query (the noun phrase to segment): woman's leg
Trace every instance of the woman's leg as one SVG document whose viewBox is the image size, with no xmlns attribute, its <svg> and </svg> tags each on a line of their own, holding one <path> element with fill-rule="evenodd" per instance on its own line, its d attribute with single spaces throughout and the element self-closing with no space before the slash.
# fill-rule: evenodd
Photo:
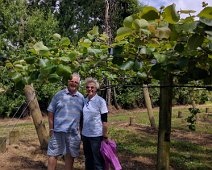
<svg viewBox="0 0 212 170">
<path fill-rule="evenodd" d="M 94 163 L 93 154 L 92 152 L 90 138 L 88 137 L 82 136 L 83 145 L 83 149 L 85 158 L 85 170 L 94 170 Z"/>
</svg>

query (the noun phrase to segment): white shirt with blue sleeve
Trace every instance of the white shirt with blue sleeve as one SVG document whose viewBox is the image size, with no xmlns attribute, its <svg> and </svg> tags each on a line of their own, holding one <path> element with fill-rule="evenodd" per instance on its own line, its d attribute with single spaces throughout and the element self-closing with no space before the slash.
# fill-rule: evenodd
<svg viewBox="0 0 212 170">
<path fill-rule="evenodd" d="M 103 128 L 102 124 L 101 115 L 102 114 L 108 113 L 108 107 L 107 109 L 106 101 L 101 97 L 96 94 L 96 95 L 89 100 L 88 98 L 85 99 L 85 103 L 83 109 L 83 122 L 82 135 L 88 137 L 96 137 L 103 136 Z"/>
</svg>

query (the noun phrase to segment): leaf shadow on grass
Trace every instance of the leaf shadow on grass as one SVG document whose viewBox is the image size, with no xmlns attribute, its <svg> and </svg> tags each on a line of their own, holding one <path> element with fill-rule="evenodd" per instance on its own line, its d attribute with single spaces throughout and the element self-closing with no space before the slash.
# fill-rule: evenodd
<svg viewBox="0 0 212 170">
<path fill-rule="evenodd" d="M 125 129 L 120 129 L 118 130 L 114 130 L 111 134 L 112 138 L 114 138 L 117 144 L 117 149 L 118 155 L 120 158 L 121 164 L 123 168 L 123 169 L 134 170 L 141 170 L 139 169 L 146 170 L 151 170 L 155 169 L 156 161 L 156 152 L 157 146 L 156 141 L 147 138 L 141 134 L 136 133 L 128 131 Z"/>
<path fill-rule="evenodd" d="M 28 158 L 30 157 L 20 156 L 14 156 L 10 158 L 10 161 L 13 162 L 21 162 L 15 167 L 11 168 L 11 169 L 15 168 L 13 169 L 25 169 L 38 170 L 42 170 L 47 169 L 47 168 L 44 162 L 40 161 L 36 161 L 32 159 Z"/>
<path fill-rule="evenodd" d="M 211 163 L 212 165 L 211 157 L 212 153 L 212 149 L 205 149 L 204 146 L 199 145 L 188 141 L 178 141 L 174 140 L 176 141 L 172 141 L 170 148 L 172 149 L 170 155 L 171 164 L 175 164 L 173 165 L 177 168 L 175 169 L 179 169 L 179 168 L 183 170 L 191 169 L 206 170 L 212 170 Z"/>
</svg>

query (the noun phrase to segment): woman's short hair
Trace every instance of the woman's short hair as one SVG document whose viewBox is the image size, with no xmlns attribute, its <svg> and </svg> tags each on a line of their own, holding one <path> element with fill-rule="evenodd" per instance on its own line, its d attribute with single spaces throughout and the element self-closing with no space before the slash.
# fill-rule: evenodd
<svg viewBox="0 0 212 170">
<path fill-rule="evenodd" d="M 85 79 L 85 83 L 86 85 L 90 83 L 94 83 L 97 89 L 99 89 L 99 84 L 97 80 L 91 77 L 89 77 Z"/>
</svg>

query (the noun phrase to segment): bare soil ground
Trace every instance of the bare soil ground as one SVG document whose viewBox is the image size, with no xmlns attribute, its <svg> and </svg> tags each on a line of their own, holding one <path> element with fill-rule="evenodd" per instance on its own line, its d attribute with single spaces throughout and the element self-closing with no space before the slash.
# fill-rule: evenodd
<svg viewBox="0 0 212 170">
<path fill-rule="evenodd" d="M 42 170 L 47 169 L 47 158 L 46 151 L 42 151 L 40 148 L 39 142 L 35 133 L 34 127 L 26 126 L 24 130 L 28 132 L 27 135 L 20 135 L 20 139 L 18 143 L 11 145 L 7 144 L 7 148 L 5 153 L 0 153 L 0 170 Z M 129 154 L 119 155 L 120 161 L 122 164 L 124 170 L 154 170 L 156 164 L 155 159 L 149 159 L 145 157 L 137 157 Z M 200 145 L 212 146 L 212 134 L 192 134 L 192 132 L 176 130 L 172 130 L 172 137 L 184 141 L 189 141 L 194 142 Z M 157 131 L 150 128 L 144 125 L 140 125 L 136 124 L 130 126 L 126 123 L 119 123 L 116 127 L 123 127 L 133 131 L 141 131 L 144 133 L 149 133 L 157 135 Z M 82 148 L 81 149 L 81 156 L 75 160 L 75 170 L 84 170 L 84 161 L 83 157 Z M 61 157 L 58 162 L 57 170 L 64 170 L 64 162 Z M 26 118 L 28 119 L 19 120 L 18 124 L 29 124 L 32 122 L 31 118 Z M 12 121 L 9 119 L 0 120 L 0 125 L 7 125 Z"/>
</svg>

